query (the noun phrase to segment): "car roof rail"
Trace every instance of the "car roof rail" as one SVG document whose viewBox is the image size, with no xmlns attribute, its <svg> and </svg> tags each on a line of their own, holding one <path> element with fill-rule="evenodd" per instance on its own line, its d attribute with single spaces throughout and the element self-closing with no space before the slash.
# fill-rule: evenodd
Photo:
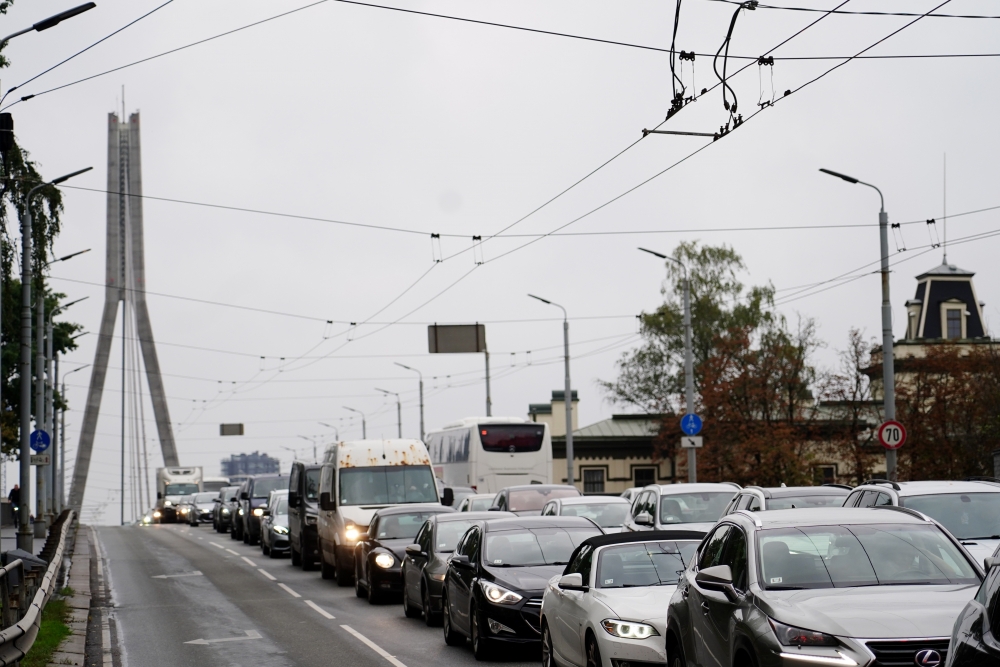
<svg viewBox="0 0 1000 667">
<path fill-rule="evenodd" d="M 927 522 L 933 522 L 932 518 L 914 509 L 906 507 L 891 505 L 884 505 L 880 506 L 874 506 L 867 509 L 888 510 L 904 513 Z"/>
<path fill-rule="evenodd" d="M 855 488 L 847 484 L 831 483 L 825 483 L 821 486 L 828 487 L 835 487 L 849 490 L 853 490 Z"/>
<path fill-rule="evenodd" d="M 760 528 L 762 527 L 762 523 L 758 517 L 753 513 L 748 510 L 744 509 L 740 509 L 733 513 L 742 514 L 750 518 L 754 523 L 756 527 Z"/>
<path fill-rule="evenodd" d="M 742 490 L 743 488 L 742 486 L 734 482 L 725 481 L 720 483 L 725 484 L 727 484 L 733 486 L 738 490 Z"/>
<path fill-rule="evenodd" d="M 893 489 L 897 491 L 901 490 L 900 486 L 895 482 L 889 480 L 883 479 L 870 479 L 865 481 L 862 485 L 871 485 L 886 484 L 891 485 Z"/>
<path fill-rule="evenodd" d="M 987 476 L 969 476 L 964 479 L 964 481 L 977 482 L 983 482 L 996 484 L 1000 484 L 1000 478 L 993 477 Z"/>
</svg>

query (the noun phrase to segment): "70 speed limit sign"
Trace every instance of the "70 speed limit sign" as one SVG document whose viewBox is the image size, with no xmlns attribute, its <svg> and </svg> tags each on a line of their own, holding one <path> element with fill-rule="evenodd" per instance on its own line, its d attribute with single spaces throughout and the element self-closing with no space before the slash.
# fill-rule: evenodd
<svg viewBox="0 0 1000 667">
<path fill-rule="evenodd" d="M 906 437 L 906 431 L 903 425 L 897 421 L 891 420 L 883 423 L 878 430 L 878 437 L 880 442 L 884 448 L 892 450 L 900 448 L 905 443 Z"/>
</svg>

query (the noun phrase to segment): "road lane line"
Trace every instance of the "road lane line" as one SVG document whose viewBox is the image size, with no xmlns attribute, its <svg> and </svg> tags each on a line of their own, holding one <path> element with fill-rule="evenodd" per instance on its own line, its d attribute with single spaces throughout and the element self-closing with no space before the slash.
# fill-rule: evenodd
<svg viewBox="0 0 1000 667">
<path fill-rule="evenodd" d="M 369 639 L 348 625 L 342 625 L 342 627 L 361 641 L 396 667 L 405 667 L 407 666 Z"/>
<path fill-rule="evenodd" d="M 272 581 L 276 581 L 276 578 L 270 574 L 270 573 L 263 569 L 258 568 L 258 571 L 264 575 L 266 577 Z"/>
<path fill-rule="evenodd" d="M 239 553 L 233 550 L 226 548 L 224 550 L 233 555 L 239 556 Z"/>
<path fill-rule="evenodd" d="M 225 549 L 225 547 L 221 544 L 213 542 L 210 542 L 211 545 L 217 547 L 221 549 Z"/>
<path fill-rule="evenodd" d="M 296 598 L 300 598 L 302 596 L 283 583 L 279 583 L 278 585 L 291 595 Z"/>
<path fill-rule="evenodd" d="M 256 567 L 256 565 L 253 561 L 246 557 L 241 557 L 246 563 L 252 566 Z"/>
<path fill-rule="evenodd" d="M 330 621 L 336 618 L 333 615 L 329 613 L 310 600 L 305 600 L 304 603 Z"/>
</svg>

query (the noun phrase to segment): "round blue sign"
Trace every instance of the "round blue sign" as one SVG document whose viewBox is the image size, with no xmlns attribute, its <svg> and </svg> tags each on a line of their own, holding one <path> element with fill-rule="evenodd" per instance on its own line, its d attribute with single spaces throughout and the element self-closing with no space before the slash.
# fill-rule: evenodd
<svg viewBox="0 0 1000 667">
<path fill-rule="evenodd" d="M 50 436 L 46 431 L 40 430 L 35 430 L 30 435 L 30 439 L 29 443 L 32 450 L 38 453 L 44 452 L 50 445 Z"/>
<path fill-rule="evenodd" d="M 688 413 L 683 416 L 681 420 L 681 430 L 687 435 L 692 436 L 696 435 L 701 431 L 703 423 L 701 418 L 697 415 L 692 413 Z"/>
</svg>

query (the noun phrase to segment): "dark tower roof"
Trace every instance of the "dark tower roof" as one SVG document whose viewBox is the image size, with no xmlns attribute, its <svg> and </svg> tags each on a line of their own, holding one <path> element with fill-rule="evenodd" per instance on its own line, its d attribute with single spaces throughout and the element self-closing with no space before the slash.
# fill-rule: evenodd
<svg viewBox="0 0 1000 667">
<path fill-rule="evenodd" d="M 917 276 L 918 283 L 915 297 L 906 304 L 910 320 L 907 329 L 907 339 L 965 339 L 980 338 L 986 335 L 981 305 L 977 298 L 972 279 L 975 273 L 945 263 L 935 267 Z"/>
</svg>

